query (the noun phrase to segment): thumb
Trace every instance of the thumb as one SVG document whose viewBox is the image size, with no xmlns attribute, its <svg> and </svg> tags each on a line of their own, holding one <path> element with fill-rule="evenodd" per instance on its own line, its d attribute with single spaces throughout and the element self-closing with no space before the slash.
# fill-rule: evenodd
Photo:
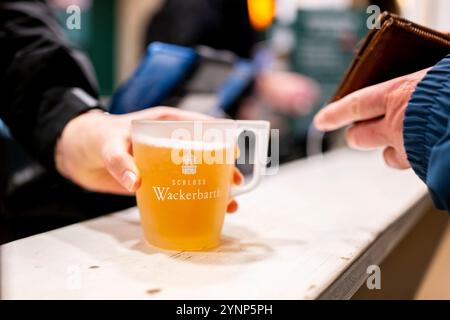
<svg viewBox="0 0 450 320">
<path fill-rule="evenodd" d="M 405 156 L 404 156 L 394 148 L 392 147 L 387 147 L 383 152 L 383 156 L 385 161 L 387 165 L 395 169 L 403 170 L 411 168 L 408 161 L 405 154 Z"/>
<path fill-rule="evenodd" d="M 105 146 L 102 153 L 102 157 L 106 168 L 111 175 L 115 178 L 118 183 L 130 192 L 136 191 L 140 183 L 140 178 L 139 171 L 131 154 L 131 144 L 129 140 L 118 140 L 111 141 L 111 142 Z"/>
</svg>

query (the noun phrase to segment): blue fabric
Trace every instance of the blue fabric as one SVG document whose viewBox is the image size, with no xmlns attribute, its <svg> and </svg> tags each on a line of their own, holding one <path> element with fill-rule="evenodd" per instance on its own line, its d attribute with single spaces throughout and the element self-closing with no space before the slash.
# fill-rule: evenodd
<svg viewBox="0 0 450 320">
<path fill-rule="evenodd" d="M 450 55 L 449 55 L 429 71 L 425 77 L 418 85 L 410 100 L 405 113 L 403 136 L 405 147 L 409 162 L 416 173 L 428 186 L 432 198 L 437 208 L 450 212 L 450 93 Z"/>
</svg>

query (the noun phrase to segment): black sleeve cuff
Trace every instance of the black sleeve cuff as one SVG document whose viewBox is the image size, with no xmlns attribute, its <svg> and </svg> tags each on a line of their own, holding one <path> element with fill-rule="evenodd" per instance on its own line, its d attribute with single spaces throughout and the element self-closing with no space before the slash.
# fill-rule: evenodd
<svg viewBox="0 0 450 320">
<path fill-rule="evenodd" d="M 56 143 L 64 128 L 69 121 L 81 114 L 93 109 L 99 109 L 104 110 L 97 99 L 92 97 L 83 90 L 79 88 L 53 88 L 44 93 L 41 108 L 39 108 L 38 122 L 36 124 L 33 136 L 36 153 L 40 161 L 50 170 L 55 170 L 55 159 L 54 159 Z"/>
</svg>

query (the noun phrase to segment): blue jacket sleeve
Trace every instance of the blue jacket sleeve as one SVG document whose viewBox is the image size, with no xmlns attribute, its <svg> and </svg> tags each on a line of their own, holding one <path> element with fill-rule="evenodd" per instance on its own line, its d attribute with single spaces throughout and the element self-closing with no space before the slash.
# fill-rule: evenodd
<svg viewBox="0 0 450 320">
<path fill-rule="evenodd" d="M 425 77 L 418 85 L 410 100 L 405 113 L 403 134 L 405 147 L 409 162 L 416 173 L 427 185 L 435 205 L 439 209 L 450 212 L 450 100 L 450 55 L 449 55 L 429 71 Z"/>
</svg>

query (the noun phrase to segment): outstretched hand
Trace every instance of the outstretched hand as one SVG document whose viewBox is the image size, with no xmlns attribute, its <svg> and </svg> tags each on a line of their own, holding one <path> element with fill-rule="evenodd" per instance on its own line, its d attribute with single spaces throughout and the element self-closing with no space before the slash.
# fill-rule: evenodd
<svg viewBox="0 0 450 320">
<path fill-rule="evenodd" d="M 384 159 L 389 166 L 399 169 L 408 169 L 410 166 L 403 143 L 403 123 L 406 107 L 418 83 L 425 75 L 428 69 L 411 74 L 359 90 L 324 108 L 315 116 L 314 123 L 317 129 L 324 131 L 332 131 L 350 125 L 347 134 L 347 142 L 351 147 L 359 149 L 370 149 L 384 146 Z"/>
</svg>

